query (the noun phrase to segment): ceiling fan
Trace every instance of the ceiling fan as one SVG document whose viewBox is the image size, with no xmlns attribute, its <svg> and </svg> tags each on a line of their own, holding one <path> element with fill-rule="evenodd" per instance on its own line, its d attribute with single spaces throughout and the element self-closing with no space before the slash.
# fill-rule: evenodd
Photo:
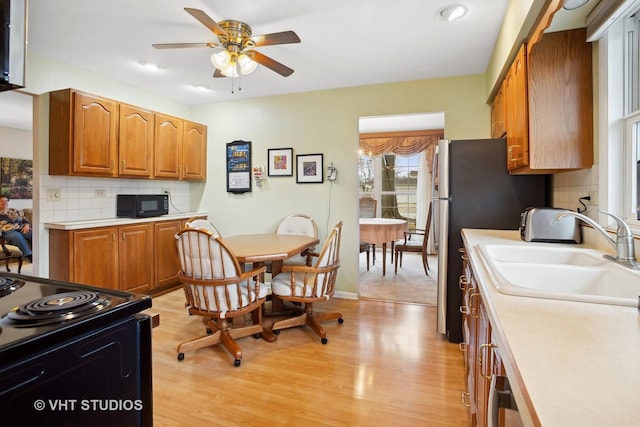
<svg viewBox="0 0 640 427">
<path fill-rule="evenodd" d="M 243 22 L 232 20 L 221 21 L 217 23 L 202 10 L 190 8 L 183 9 L 203 24 L 218 37 L 219 42 L 152 44 L 155 49 L 190 48 L 206 47 L 223 49 L 211 56 L 212 62 L 216 68 L 213 77 L 236 77 L 240 74 L 248 74 L 254 71 L 258 64 L 262 65 L 287 78 L 294 70 L 275 60 L 253 49 L 257 47 L 282 44 L 300 43 L 300 39 L 294 31 L 288 31 L 256 36 L 252 36 L 252 30 L 250 26 Z"/>
</svg>

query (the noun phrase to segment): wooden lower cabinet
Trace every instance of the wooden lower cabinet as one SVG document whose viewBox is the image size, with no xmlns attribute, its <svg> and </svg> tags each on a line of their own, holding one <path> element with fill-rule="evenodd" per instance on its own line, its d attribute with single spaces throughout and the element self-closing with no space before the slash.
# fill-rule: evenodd
<svg viewBox="0 0 640 427">
<path fill-rule="evenodd" d="M 60 280 L 131 292 L 144 293 L 160 288 L 178 285 L 177 273 L 179 269 L 176 254 L 174 234 L 184 226 L 184 220 L 161 221 L 148 222 L 141 224 L 94 228 L 78 230 L 63 230 L 51 229 L 49 236 L 50 279 Z"/>
<path fill-rule="evenodd" d="M 119 289 L 124 291 L 135 292 L 146 292 L 151 290 L 154 286 L 154 257 L 153 253 L 154 241 L 154 224 L 147 224 L 118 227 L 118 253 Z"/>
<path fill-rule="evenodd" d="M 492 379 L 493 375 L 506 376 L 500 356 L 498 347 L 493 343 L 492 330 L 481 295 L 479 288 L 473 274 L 473 270 L 466 256 L 463 256 L 463 274 L 460 278 L 460 287 L 463 294 L 463 305 L 461 309 L 463 320 L 464 340 L 461 347 L 465 353 L 465 363 L 467 378 L 467 390 L 464 396 L 463 402 L 470 410 L 471 427 L 486 427 L 491 414 L 489 408 L 489 397 Z M 499 410 L 498 427 L 522 426 L 521 421 L 516 411 Z"/>
<path fill-rule="evenodd" d="M 176 253 L 176 245 L 174 236 L 183 226 L 183 221 L 175 220 L 177 221 L 169 221 L 159 222 L 154 224 L 155 247 L 155 269 L 156 277 L 154 287 L 158 288 L 176 284 L 178 283 L 178 271 L 180 269 Z"/>
</svg>

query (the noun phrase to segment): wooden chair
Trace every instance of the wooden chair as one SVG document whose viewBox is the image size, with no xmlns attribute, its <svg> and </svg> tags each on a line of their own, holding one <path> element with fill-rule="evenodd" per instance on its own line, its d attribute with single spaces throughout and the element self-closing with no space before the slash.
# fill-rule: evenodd
<svg viewBox="0 0 640 427">
<path fill-rule="evenodd" d="M 303 214 L 296 214 L 285 217 L 279 224 L 276 230 L 276 234 L 288 234 L 305 235 L 316 238 L 318 237 L 318 228 L 316 223 L 310 216 Z M 309 265 L 310 260 L 311 258 L 307 256 L 307 253 L 311 252 L 315 249 L 311 249 L 300 254 L 292 256 L 285 261 L 284 264 L 295 265 Z"/>
<path fill-rule="evenodd" d="M 430 202 L 426 224 L 424 229 L 415 229 L 404 233 L 404 242 L 395 244 L 395 272 L 397 275 L 398 267 L 398 262 L 402 268 L 403 252 L 410 252 L 421 253 L 423 266 L 425 272 L 428 277 L 428 274 L 429 267 L 427 253 L 428 236 L 430 231 L 430 227 L 432 216 L 432 206 Z"/>
<path fill-rule="evenodd" d="M 265 270 L 264 266 L 247 272 L 243 272 L 235 256 L 220 237 L 200 228 L 186 228 L 175 234 L 181 271 L 178 276 L 183 285 L 189 314 L 202 316 L 205 320 L 207 335 L 183 342 L 177 348 L 178 360 L 183 360 L 186 352 L 222 343 L 234 357 L 234 366 L 241 366 L 242 352 L 235 339 L 253 335 L 258 337 L 262 334 L 267 334 L 265 339 L 269 341 L 276 340 L 272 333 L 264 330 L 261 324 L 261 307 L 266 299 L 268 289 L 261 281 L 260 277 Z M 239 316 L 243 316 L 247 313 L 253 313 L 253 324 L 233 328 L 229 319 Z"/>
<path fill-rule="evenodd" d="M 370 196 L 364 196 L 359 198 L 359 218 L 375 218 L 377 211 L 377 200 Z M 373 265 L 375 265 L 375 244 L 371 244 L 368 242 L 360 242 L 361 246 L 364 243 L 369 244 L 373 251 Z"/>
<path fill-rule="evenodd" d="M 370 269 L 370 254 L 371 244 L 364 242 L 361 241 L 359 247 L 359 253 L 367 252 L 366 253 L 367 271 L 371 270 Z"/>
<path fill-rule="evenodd" d="M 222 236 L 218 229 L 208 220 L 200 217 L 195 217 L 187 220 L 186 224 L 185 224 L 187 228 L 201 228 L 209 231 L 215 235 Z"/>
<path fill-rule="evenodd" d="M 342 222 L 339 222 L 334 228 L 324 244 L 320 253 L 312 253 L 311 257 L 318 258 L 313 266 L 285 265 L 282 271 L 272 279 L 272 294 L 285 301 L 304 304 L 304 308 L 295 307 L 297 316 L 283 320 L 274 322 L 271 327 L 271 331 L 278 331 L 282 329 L 298 326 L 308 325 L 315 333 L 319 335 L 323 344 L 327 344 L 326 332 L 319 322 L 333 319 L 337 319 L 339 323 L 343 323 L 342 313 L 338 312 L 314 312 L 313 303 L 327 301 L 333 296 L 336 277 L 340 265 L 339 256 Z"/>
<path fill-rule="evenodd" d="M 7 244 L 3 232 L 0 236 L 0 245 L 1 249 L 0 254 L 0 261 L 4 260 L 5 262 L 7 272 L 11 272 L 9 265 L 12 260 L 18 260 L 18 273 L 21 273 L 21 269 L 23 264 L 23 253 L 18 247 L 13 245 Z"/>
</svg>

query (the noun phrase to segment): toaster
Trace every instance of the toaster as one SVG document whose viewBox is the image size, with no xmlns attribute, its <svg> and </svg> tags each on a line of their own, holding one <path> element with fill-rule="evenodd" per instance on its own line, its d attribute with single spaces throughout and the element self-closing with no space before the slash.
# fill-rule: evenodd
<svg viewBox="0 0 640 427">
<path fill-rule="evenodd" d="M 561 220 L 556 220 L 555 217 L 560 212 L 567 211 L 567 209 L 551 208 L 527 208 L 521 215 L 520 227 L 519 229 L 522 240 L 530 242 L 578 243 L 582 243 L 582 236 L 578 218 L 571 216 L 566 216 Z"/>
</svg>

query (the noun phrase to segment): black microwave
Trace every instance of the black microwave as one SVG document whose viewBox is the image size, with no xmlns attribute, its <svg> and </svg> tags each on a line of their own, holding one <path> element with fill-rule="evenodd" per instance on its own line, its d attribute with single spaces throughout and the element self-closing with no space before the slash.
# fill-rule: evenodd
<svg viewBox="0 0 640 427">
<path fill-rule="evenodd" d="M 134 195 L 128 194 L 117 194 L 117 217 L 139 218 L 150 217 L 154 217 L 168 214 L 169 205 L 168 194 L 138 194 Z"/>
</svg>

